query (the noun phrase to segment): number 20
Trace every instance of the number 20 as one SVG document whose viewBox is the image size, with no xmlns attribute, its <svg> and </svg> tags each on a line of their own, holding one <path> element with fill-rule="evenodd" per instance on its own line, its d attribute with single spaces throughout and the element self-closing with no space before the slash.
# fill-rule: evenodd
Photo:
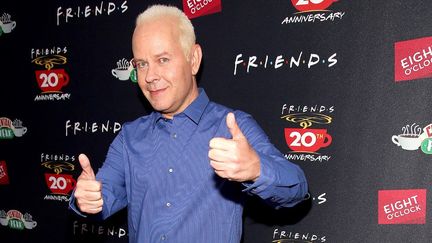
<svg viewBox="0 0 432 243">
<path fill-rule="evenodd" d="M 323 2 L 325 0 L 298 0 L 297 4 L 295 5 L 308 5 L 309 3 L 309 2 L 313 4 L 319 4 Z"/>
<path fill-rule="evenodd" d="M 294 141 L 289 145 L 294 146 L 298 146 L 296 147 L 302 146 L 309 147 L 313 146 L 316 142 L 317 139 L 314 133 L 310 132 L 307 132 L 303 134 L 303 135 L 298 132 L 292 132 L 290 135 L 290 137 L 295 137 Z M 307 138 L 310 138 L 310 142 L 307 142 Z"/>
<path fill-rule="evenodd" d="M 57 178 L 53 176 L 51 176 L 50 178 L 49 176 L 49 181 L 52 182 L 50 189 L 59 189 L 64 190 L 66 188 L 67 184 L 66 179 L 62 177 L 59 177 Z"/>
<path fill-rule="evenodd" d="M 59 79 L 57 74 L 55 73 L 51 73 L 48 75 L 44 73 L 43 73 L 39 75 L 39 78 L 43 80 L 41 87 L 56 87 L 58 85 L 58 81 Z"/>
</svg>

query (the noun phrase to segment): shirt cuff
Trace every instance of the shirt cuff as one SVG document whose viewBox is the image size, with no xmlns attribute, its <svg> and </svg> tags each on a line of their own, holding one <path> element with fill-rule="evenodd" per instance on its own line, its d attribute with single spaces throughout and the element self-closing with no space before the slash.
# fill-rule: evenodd
<svg viewBox="0 0 432 243">
<path fill-rule="evenodd" d="M 260 175 L 256 181 L 254 182 L 245 182 L 241 183 L 246 187 L 243 191 L 253 195 L 257 195 L 264 199 L 271 197 L 271 191 L 267 190 L 266 189 L 275 182 L 276 178 L 275 177 L 274 169 L 271 163 L 270 162 L 271 160 L 269 156 L 262 154 L 258 153 L 258 154 L 260 158 Z"/>
<path fill-rule="evenodd" d="M 87 217 L 87 215 L 83 214 L 78 208 L 76 205 L 76 198 L 74 196 L 75 189 L 74 189 L 71 194 L 71 196 L 69 202 L 69 208 L 74 211 L 74 212 L 80 216 L 85 217 Z"/>
</svg>

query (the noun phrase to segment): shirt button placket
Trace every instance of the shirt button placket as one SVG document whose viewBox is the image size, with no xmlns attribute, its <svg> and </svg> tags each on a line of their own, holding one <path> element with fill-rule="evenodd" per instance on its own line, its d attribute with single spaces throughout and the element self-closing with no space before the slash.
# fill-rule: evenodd
<svg viewBox="0 0 432 243">
<path fill-rule="evenodd" d="M 176 132 L 172 132 L 171 134 L 171 138 L 173 139 L 177 139 L 177 134 Z M 170 202 L 166 202 L 166 205 L 164 205 L 168 208 L 170 208 L 172 206 Z M 174 170 L 172 170 L 174 169 L 170 167 L 171 168 L 168 168 L 169 175 L 170 174 L 172 174 Z M 163 235 L 161 238 L 162 241 L 165 241 L 166 239 L 166 235 Z"/>
</svg>

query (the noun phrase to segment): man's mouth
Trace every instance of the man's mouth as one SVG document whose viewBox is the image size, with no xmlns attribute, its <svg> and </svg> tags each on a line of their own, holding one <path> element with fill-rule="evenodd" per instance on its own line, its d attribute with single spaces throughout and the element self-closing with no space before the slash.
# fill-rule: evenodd
<svg viewBox="0 0 432 243">
<path fill-rule="evenodd" d="M 159 88 L 155 89 L 148 89 L 148 90 L 152 96 L 155 96 L 160 94 L 164 92 L 167 88 Z"/>
</svg>

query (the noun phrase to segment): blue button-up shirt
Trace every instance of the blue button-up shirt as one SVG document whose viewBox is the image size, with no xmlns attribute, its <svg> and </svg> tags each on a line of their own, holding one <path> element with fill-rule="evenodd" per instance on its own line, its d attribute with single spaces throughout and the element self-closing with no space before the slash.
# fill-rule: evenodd
<svg viewBox="0 0 432 243">
<path fill-rule="evenodd" d="M 280 152 L 270 143 L 268 138 L 251 116 L 241 111 L 235 111 L 210 101 L 204 90 L 200 89 L 199 97 L 183 112 L 174 116 L 173 119 L 165 119 L 160 113 L 156 112 L 125 124 L 110 146 L 105 162 L 96 175 L 97 179 L 102 182 L 103 206 L 102 217 L 106 218 L 123 208 L 128 207 L 129 242 L 151 243 L 158 242 L 177 242 L 237 243 L 241 240 L 243 203 L 248 194 L 256 194 L 275 208 L 292 206 L 303 200 L 307 192 L 307 184 L 303 171 L 296 165 L 286 160 Z M 239 183 L 226 180 L 216 175 L 209 162 L 208 153 L 210 140 L 215 137 L 231 138 L 230 133 L 226 125 L 226 116 L 229 112 L 234 112 L 238 125 L 260 157 L 261 169 L 260 177 L 254 182 Z M 73 197 L 70 206 L 76 210 Z"/>
</svg>

